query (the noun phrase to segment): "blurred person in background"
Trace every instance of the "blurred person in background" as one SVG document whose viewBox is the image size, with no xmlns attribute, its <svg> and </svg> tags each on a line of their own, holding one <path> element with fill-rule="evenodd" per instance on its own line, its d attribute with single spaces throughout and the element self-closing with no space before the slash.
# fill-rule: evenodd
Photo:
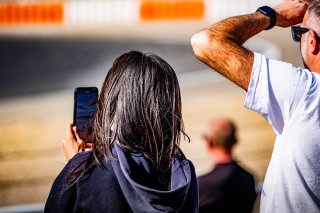
<svg viewBox="0 0 320 213">
<path fill-rule="evenodd" d="M 263 185 L 260 210 L 262 212 L 285 213 L 320 212 L 320 130 L 320 38 L 320 4 L 319 0 L 309 1 L 287 0 L 272 8 L 266 6 L 258 8 L 256 12 L 250 14 L 228 18 L 201 31 L 192 37 L 192 44 L 195 55 L 206 64 L 226 77 L 242 88 L 247 91 L 245 103 L 246 107 L 257 112 L 265 118 L 273 128 L 277 136 L 272 156 Z M 285 27 L 292 27 L 292 35 L 295 41 L 300 42 L 301 52 L 305 68 L 294 67 L 292 64 L 270 59 L 261 54 L 252 52 L 241 45 L 246 41 L 263 30 L 271 30 L 274 26 Z M 299 22 L 301 26 L 293 26 Z"/>
<path fill-rule="evenodd" d="M 237 164 L 232 157 L 232 150 L 237 142 L 236 127 L 230 120 L 224 119 L 219 119 L 210 121 L 208 131 L 204 136 L 204 140 L 209 154 L 215 165 L 213 170 L 209 173 L 199 177 L 198 179 L 199 187 L 199 213 L 231 213 L 235 212 L 248 213 L 252 212 L 252 211 L 256 197 L 255 184 L 253 176 Z"/>
<path fill-rule="evenodd" d="M 84 151 L 84 143 L 70 124 L 67 130 L 67 136 L 63 146 L 66 157 L 71 158 L 58 176 L 54 182 L 45 206 L 45 212 L 198 212 L 198 186 L 193 164 L 186 159 L 179 147 L 181 134 L 185 136 L 182 119 L 180 90 L 176 74 L 170 65 L 158 56 L 135 51 L 131 51 L 117 58 L 108 73 L 102 87 L 98 102 L 93 128 L 93 142 L 92 151 Z"/>
</svg>

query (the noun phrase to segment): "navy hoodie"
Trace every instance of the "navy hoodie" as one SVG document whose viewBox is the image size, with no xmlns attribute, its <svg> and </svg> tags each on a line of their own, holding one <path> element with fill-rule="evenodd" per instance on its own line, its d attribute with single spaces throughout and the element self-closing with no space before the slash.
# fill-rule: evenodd
<svg viewBox="0 0 320 213">
<path fill-rule="evenodd" d="M 45 212 L 193 212 L 198 212 L 198 185 L 193 164 L 181 154 L 173 159 L 171 171 L 170 189 L 164 189 L 158 181 L 156 169 L 141 153 L 130 153 L 125 151 L 116 144 L 112 150 L 115 160 L 104 160 L 101 166 L 96 166 L 79 179 L 71 188 L 65 190 L 65 178 L 74 167 L 89 156 L 89 152 L 83 152 L 78 154 L 70 160 L 56 179 L 53 184 L 45 206 Z"/>
</svg>

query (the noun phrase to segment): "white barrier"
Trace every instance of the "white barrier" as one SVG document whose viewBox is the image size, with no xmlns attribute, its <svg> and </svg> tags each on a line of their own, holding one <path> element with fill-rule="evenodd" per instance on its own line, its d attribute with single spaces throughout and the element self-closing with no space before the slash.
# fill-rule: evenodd
<svg viewBox="0 0 320 213">
<path fill-rule="evenodd" d="M 210 22 L 211 21 L 217 21 L 231 16 L 247 14 L 256 11 L 258 7 L 266 5 L 269 6 L 273 6 L 280 2 L 279 0 L 267 0 L 263 1 L 253 0 L 205 0 L 206 9 L 205 14 L 205 20 Z"/>
<path fill-rule="evenodd" d="M 65 17 L 64 24 L 73 26 L 76 25 L 98 25 L 123 24 L 136 24 L 139 20 L 139 0 L 90 0 L 92 1 L 84 0 L 72 0 L 65 2 Z"/>
<path fill-rule="evenodd" d="M 0 25 L 9 25 L 52 24 L 60 24 L 66 26 L 84 26 L 89 25 L 96 26 L 115 25 L 119 24 L 124 25 L 134 25 L 138 23 L 157 21 L 165 21 L 170 22 L 175 21 L 194 20 L 208 22 L 216 21 L 234 15 L 238 15 L 255 11 L 259 6 L 266 5 L 275 5 L 280 0 L 267 0 L 263 1 L 251 0 L 67 0 L 63 1 L 59 0 L 43 0 L 41 1 L 0 1 Z"/>
</svg>

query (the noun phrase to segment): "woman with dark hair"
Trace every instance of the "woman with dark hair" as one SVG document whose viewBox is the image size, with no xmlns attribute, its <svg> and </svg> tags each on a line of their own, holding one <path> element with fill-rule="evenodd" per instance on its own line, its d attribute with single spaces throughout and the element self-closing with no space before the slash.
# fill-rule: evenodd
<svg viewBox="0 0 320 213">
<path fill-rule="evenodd" d="M 92 151 L 84 151 L 84 144 L 71 125 L 68 129 L 68 135 L 63 145 L 66 157 L 71 158 L 54 182 L 45 206 L 45 212 L 198 212 L 198 192 L 197 181 L 194 168 L 191 162 L 186 159 L 179 147 L 181 134 L 187 137 L 184 133 L 181 110 L 181 102 L 179 85 L 175 72 L 169 64 L 158 56 L 151 54 L 144 54 L 136 51 L 132 51 L 117 58 L 108 73 L 102 87 L 97 107 L 97 111 L 94 121 L 92 137 L 93 144 Z"/>
</svg>

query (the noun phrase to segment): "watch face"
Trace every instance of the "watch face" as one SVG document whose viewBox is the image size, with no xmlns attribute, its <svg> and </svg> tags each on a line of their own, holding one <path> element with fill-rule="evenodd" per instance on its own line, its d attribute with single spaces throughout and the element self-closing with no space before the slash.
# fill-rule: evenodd
<svg viewBox="0 0 320 213">
<path fill-rule="evenodd" d="M 262 6 L 264 7 L 261 7 L 258 9 L 266 15 L 267 15 L 271 14 L 276 12 L 271 8 L 267 6 Z"/>
</svg>

